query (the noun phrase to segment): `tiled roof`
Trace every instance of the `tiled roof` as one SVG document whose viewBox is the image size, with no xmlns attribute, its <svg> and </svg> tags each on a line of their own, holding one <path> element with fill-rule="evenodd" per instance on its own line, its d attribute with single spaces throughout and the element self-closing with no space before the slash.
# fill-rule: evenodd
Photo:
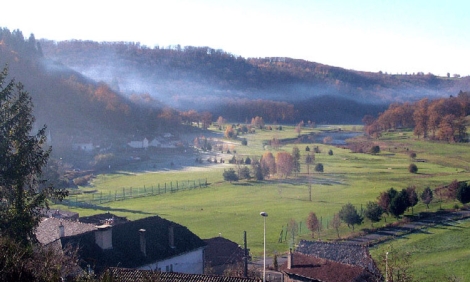
<svg viewBox="0 0 470 282">
<path fill-rule="evenodd" d="M 50 209 L 43 211 L 44 218 L 45 217 L 51 217 L 64 219 L 71 220 L 78 220 L 79 216 L 79 214 L 75 212 L 68 211 L 56 209 Z"/>
<path fill-rule="evenodd" d="M 109 268 L 107 272 L 113 282 L 146 282 L 150 281 L 169 282 L 238 282 L 258 282 L 262 280 L 257 279 L 237 277 L 230 277 L 209 275 L 195 274 L 188 274 L 169 272 L 161 272 L 146 270 L 142 270 L 119 268 Z"/>
<path fill-rule="evenodd" d="M 311 241 L 301 240 L 295 251 L 302 254 L 334 261 L 347 264 L 359 266 L 366 269 L 370 272 L 379 275 L 381 274 L 370 255 L 367 247 L 354 244 L 338 243 L 334 243 L 318 241 Z"/>
<path fill-rule="evenodd" d="M 64 236 L 73 236 L 84 233 L 92 231 L 96 229 L 95 225 L 87 224 L 74 221 L 65 220 L 57 218 L 44 218 L 39 224 L 37 228 L 35 233 L 37 238 L 40 243 L 46 245 L 50 243 L 55 241 L 60 238 L 59 233 L 59 226 L 62 224 L 64 227 Z"/>
<path fill-rule="evenodd" d="M 305 280 L 305 278 L 310 281 L 321 281 L 338 282 L 355 281 L 374 282 L 378 280 L 374 275 L 363 268 L 358 266 L 341 263 L 330 260 L 309 256 L 295 252 L 293 254 L 293 265 L 291 269 L 287 269 L 287 262 L 280 266 L 280 270 L 292 278 L 304 278 L 298 280 Z"/>
<path fill-rule="evenodd" d="M 127 268 L 134 268 L 152 263 L 176 256 L 205 247 L 204 241 L 185 227 L 157 216 L 150 217 L 112 226 L 112 249 L 106 250 L 102 250 L 95 242 L 95 237 L 94 232 L 87 233 L 62 239 L 62 246 L 68 243 L 79 246 L 79 254 L 82 266 L 90 265 L 98 274 L 108 267 L 114 267 L 119 266 Z M 145 229 L 146 247 L 146 256 L 140 250 L 140 229 Z M 169 226 L 173 226 L 174 242 L 174 248 L 169 245 Z"/>
<path fill-rule="evenodd" d="M 81 217 L 79 219 L 80 222 L 93 224 L 98 225 L 102 225 L 106 223 L 111 223 L 111 225 L 115 225 L 127 222 L 129 221 L 126 217 L 122 217 L 109 213 L 105 213 L 101 214 L 96 214 L 91 216 Z"/>
<path fill-rule="evenodd" d="M 244 250 L 236 243 L 225 238 L 221 237 L 216 237 L 208 239 L 204 239 L 207 245 L 204 254 L 206 263 L 209 261 L 211 266 L 217 266 L 221 265 L 238 263 L 243 261 L 244 255 Z"/>
</svg>

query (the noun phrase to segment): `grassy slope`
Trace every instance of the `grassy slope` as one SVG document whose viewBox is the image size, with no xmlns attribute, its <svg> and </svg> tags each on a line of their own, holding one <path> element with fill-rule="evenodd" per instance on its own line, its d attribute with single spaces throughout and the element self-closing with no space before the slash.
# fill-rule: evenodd
<svg viewBox="0 0 470 282">
<path fill-rule="evenodd" d="M 337 233 L 331 228 L 327 228 L 328 222 L 337 211 L 346 203 L 350 202 L 359 209 L 369 201 L 374 201 L 380 192 L 392 187 L 401 189 L 414 184 L 420 192 L 426 186 L 434 187 L 448 183 L 455 179 L 463 180 L 470 179 L 470 175 L 465 169 L 469 167 L 470 153 L 467 145 L 437 144 L 413 141 L 409 133 L 385 135 L 381 143 L 382 154 L 374 156 L 365 154 L 353 154 L 348 150 L 322 144 L 308 144 L 310 148 L 317 145 L 322 149 L 322 154 L 316 154 L 316 161 L 324 164 L 325 172 L 306 175 L 306 166 L 302 164 L 302 173 L 300 177 L 280 181 L 268 180 L 260 183 L 254 182 L 234 184 L 222 182 L 222 170 L 231 166 L 219 164 L 206 170 L 192 171 L 174 171 L 131 175 L 127 173 L 100 176 L 94 181 L 92 189 L 107 192 L 124 187 L 149 187 L 158 183 L 181 181 L 205 178 L 212 184 L 209 188 L 103 204 L 102 210 L 73 209 L 82 215 L 93 214 L 105 210 L 134 219 L 156 214 L 186 226 L 202 238 L 211 238 L 219 234 L 242 245 L 243 231 L 247 231 L 249 248 L 255 256 L 262 254 L 263 222 L 259 211 L 265 211 L 270 215 L 267 219 L 267 247 L 270 253 L 277 252 L 285 252 L 291 244 L 291 240 L 277 242 L 290 217 L 303 222 L 311 210 L 322 218 L 324 229 L 321 234 L 322 239 L 335 238 Z M 284 131 L 260 131 L 252 135 L 247 135 L 248 146 L 236 146 L 238 156 L 261 156 L 263 152 L 262 140 L 292 138 L 296 133 L 292 127 L 284 127 Z M 407 169 L 411 161 L 408 155 L 411 150 L 417 152 L 418 158 L 427 161 L 417 163 L 419 169 L 418 174 L 410 174 Z M 305 160 L 307 144 L 297 144 L 302 155 L 301 162 Z M 308 199 L 308 181 L 312 183 L 312 203 Z M 311 238 L 304 226 L 300 237 L 307 239 Z M 343 225 L 340 231 L 343 236 L 352 231 Z M 291 153 L 293 145 L 286 145 L 280 149 Z M 418 204 L 415 208 L 415 213 L 425 209 L 424 205 Z M 451 207 L 456 203 L 445 203 L 442 207 Z M 327 153 L 330 148 L 334 153 L 331 157 Z M 434 203 L 431 208 L 436 209 L 440 204 Z M 360 227 L 370 227 L 367 222 Z M 383 220 L 375 226 L 384 224 Z"/>
<path fill-rule="evenodd" d="M 468 246 L 470 245 L 470 220 L 461 221 L 453 224 L 439 225 L 435 227 L 426 229 L 426 232 L 408 235 L 395 240 L 392 242 L 393 249 L 399 252 L 411 252 L 411 272 L 415 281 L 470 281 L 468 273 L 468 262 L 470 259 L 470 250 Z M 390 249 L 390 244 L 383 244 L 371 249 L 371 253 L 374 258 L 378 258 L 382 252 L 382 254 Z M 451 280 L 452 277 L 457 280 Z"/>
</svg>

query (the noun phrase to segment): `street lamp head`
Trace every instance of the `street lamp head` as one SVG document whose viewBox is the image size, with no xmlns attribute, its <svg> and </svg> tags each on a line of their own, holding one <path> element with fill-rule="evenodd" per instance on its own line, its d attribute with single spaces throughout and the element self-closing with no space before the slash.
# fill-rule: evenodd
<svg viewBox="0 0 470 282">
<path fill-rule="evenodd" d="M 267 217 L 269 215 L 265 212 L 260 212 L 260 215 L 264 217 Z"/>
</svg>

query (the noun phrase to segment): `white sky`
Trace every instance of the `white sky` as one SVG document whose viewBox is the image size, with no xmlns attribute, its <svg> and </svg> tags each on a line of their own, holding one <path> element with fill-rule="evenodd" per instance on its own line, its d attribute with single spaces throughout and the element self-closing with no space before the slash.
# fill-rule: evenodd
<svg viewBox="0 0 470 282">
<path fill-rule="evenodd" d="M 38 38 L 57 40 L 77 39 L 99 41 L 127 41 L 138 42 L 149 47 L 175 45 L 188 46 L 207 46 L 245 57 L 291 57 L 355 70 L 396 73 L 430 72 L 439 75 L 453 74 L 470 75 L 470 1 L 440 0 L 396 0 L 258 0 L 168 0 L 164 1 L 140 0 L 126 1 L 93 0 L 68 1 L 60 0 L 8 0 L 1 4 L 0 26 L 11 30 L 20 29 L 26 38 L 32 33 Z"/>
</svg>

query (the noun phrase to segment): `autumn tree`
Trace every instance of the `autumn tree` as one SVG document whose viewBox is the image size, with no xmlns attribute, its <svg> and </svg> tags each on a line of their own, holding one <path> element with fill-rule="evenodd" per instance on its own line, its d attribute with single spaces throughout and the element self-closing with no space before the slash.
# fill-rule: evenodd
<svg viewBox="0 0 470 282">
<path fill-rule="evenodd" d="M 420 195 L 420 198 L 423 203 L 426 204 L 427 209 L 429 209 L 429 204 L 432 202 L 433 198 L 433 193 L 430 187 L 426 187 L 422 192 Z"/>
<path fill-rule="evenodd" d="M 276 171 L 282 176 L 286 178 L 291 174 L 294 168 L 294 160 L 291 154 L 290 154 L 286 152 L 278 152 L 276 155 Z"/>
<path fill-rule="evenodd" d="M 207 129 L 209 128 L 212 123 L 212 114 L 209 112 L 203 112 L 202 114 L 201 112 L 200 119 L 202 124 L 202 128 L 206 130 Z"/>
<path fill-rule="evenodd" d="M 217 120 L 217 124 L 221 130 L 222 129 L 223 129 L 224 126 L 226 122 L 225 118 L 224 118 L 221 116 L 219 116 Z"/>
<path fill-rule="evenodd" d="M 277 174 L 276 173 L 276 161 L 274 155 L 270 152 L 265 152 L 262 157 L 260 162 L 261 164 L 261 166 L 264 177 L 268 177 L 271 175 Z"/>
<path fill-rule="evenodd" d="M 258 116 L 257 116 L 253 118 L 252 117 L 251 124 L 252 125 L 257 128 L 261 129 L 263 128 L 265 124 L 263 118 Z"/>
<path fill-rule="evenodd" d="M 394 197 L 397 192 L 394 188 L 392 188 L 387 191 L 381 192 L 379 196 L 378 197 L 377 202 L 378 204 L 387 215 L 391 214 L 389 209 L 390 207 L 391 198 Z"/>
<path fill-rule="evenodd" d="M 354 225 L 358 224 L 362 224 L 363 220 L 363 219 L 362 215 L 360 215 L 355 207 L 350 203 L 344 205 L 339 212 L 339 216 L 341 220 L 345 222 L 348 226 L 348 227 L 352 227 L 352 228 L 354 232 Z"/>
<path fill-rule="evenodd" d="M 236 136 L 236 132 L 233 128 L 232 125 L 230 125 L 226 127 L 224 134 L 225 137 L 229 139 L 233 139 L 236 138 L 237 134 Z"/>
<path fill-rule="evenodd" d="M 451 114 L 448 114 L 443 117 L 440 122 L 438 126 L 438 131 L 437 135 L 438 139 L 446 141 L 450 143 L 451 142 L 455 142 L 455 138 L 454 135 L 455 131 L 454 124 L 454 120 L 456 119 L 455 115 Z"/>
<path fill-rule="evenodd" d="M 200 119 L 199 114 L 194 110 L 190 110 L 185 112 L 180 113 L 181 118 L 183 123 L 188 125 L 192 125 L 192 123 L 197 123 L 198 128 Z"/>
<path fill-rule="evenodd" d="M 419 137 L 423 135 L 423 138 L 427 138 L 428 128 L 428 119 L 429 121 L 428 112 L 428 104 L 429 106 L 428 98 L 425 98 L 417 102 L 414 113 L 413 114 L 413 119 L 415 123 L 414 132 L 415 135 Z"/>
<path fill-rule="evenodd" d="M 306 221 L 307 224 L 307 228 L 311 231 L 312 237 L 313 239 L 314 237 L 314 233 L 319 230 L 319 224 L 320 224 L 318 219 L 315 213 L 314 212 L 310 212 L 308 217 Z"/>
</svg>

